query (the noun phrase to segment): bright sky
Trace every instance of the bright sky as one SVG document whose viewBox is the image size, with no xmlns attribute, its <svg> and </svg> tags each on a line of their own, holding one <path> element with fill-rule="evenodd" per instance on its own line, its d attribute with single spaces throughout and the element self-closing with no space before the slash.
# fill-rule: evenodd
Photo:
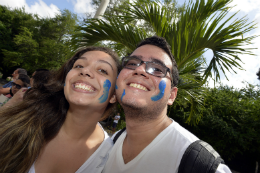
<svg viewBox="0 0 260 173">
<path fill-rule="evenodd" d="M 79 16 L 83 16 L 85 12 L 95 12 L 91 4 L 91 0 L 30 0 L 0 0 L 0 4 L 15 8 L 25 7 L 25 10 L 30 13 L 36 13 L 43 17 L 48 17 L 46 16 L 53 17 L 57 13 L 59 13 L 59 10 L 68 9 L 73 12 L 78 14 Z M 237 74 L 227 72 L 227 74 L 229 81 L 225 79 L 224 75 L 221 76 L 221 83 L 238 88 L 245 86 L 246 85 L 241 82 L 245 81 L 251 84 L 260 84 L 260 82 L 257 78 L 256 74 L 260 66 L 260 49 L 257 49 L 253 52 L 258 56 L 247 56 L 249 55 L 240 56 L 243 62 L 242 67 L 246 70 L 240 70 L 236 69 Z M 231 12 L 232 13 L 237 11 L 241 12 L 236 16 L 240 18 L 246 15 L 249 19 L 249 21 L 254 21 L 258 23 L 258 27 L 260 23 L 260 0 L 233 0 L 231 5 L 235 6 Z M 254 45 L 251 47 L 259 48 L 260 42 L 260 36 L 254 40 Z M 250 35 L 260 35 L 260 27 L 255 30 L 250 32 Z M 207 59 L 212 59 L 212 53 L 208 52 L 205 55 Z M 184 0 L 176 0 L 181 4 L 185 1 Z M 213 86 L 213 82 L 211 81 L 209 86 Z"/>
</svg>

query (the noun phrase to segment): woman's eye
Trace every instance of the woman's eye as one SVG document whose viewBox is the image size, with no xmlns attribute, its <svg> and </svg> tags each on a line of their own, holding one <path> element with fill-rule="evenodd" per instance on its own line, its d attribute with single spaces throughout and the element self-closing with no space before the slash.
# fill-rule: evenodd
<svg viewBox="0 0 260 173">
<path fill-rule="evenodd" d="M 83 66 L 81 65 L 75 65 L 74 68 L 83 68 Z"/>
<path fill-rule="evenodd" d="M 100 71 L 102 73 L 107 75 L 108 74 L 106 70 L 102 69 L 97 70 Z"/>
</svg>

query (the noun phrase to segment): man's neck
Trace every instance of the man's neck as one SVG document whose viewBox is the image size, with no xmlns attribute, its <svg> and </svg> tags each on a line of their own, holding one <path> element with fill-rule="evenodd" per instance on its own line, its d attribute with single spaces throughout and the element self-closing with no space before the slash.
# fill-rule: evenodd
<svg viewBox="0 0 260 173">
<path fill-rule="evenodd" d="M 150 119 L 146 121 L 142 120 L 143 121 L 139 121 L 135 119 L 130 118 L 129 119 L 127 114 L 125 115 L 126 119 L 126 125 L 127 135 L 124 141 L 123 146 L 123 154 L 124 162 L 127 163 L 133 159 L 146 147 L 166 128 L 173 122 L 167 117 L 165 110 L 165 114 L 160 115 L 154 119 Z"/>
</svg>

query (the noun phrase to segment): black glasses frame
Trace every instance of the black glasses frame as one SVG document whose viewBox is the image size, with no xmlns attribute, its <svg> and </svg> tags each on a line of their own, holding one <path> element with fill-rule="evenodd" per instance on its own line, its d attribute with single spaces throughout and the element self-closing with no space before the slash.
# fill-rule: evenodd
<svg viewBox="0 0 260 173">
<path fill-rule="evenodd" d="M 125 58 L 130 58 L 139 60 L 140 62 L 136 68 L 142 65 L 143 64 L 145 64 L 145 69 L 146 73 L 150 74 L 154 76 L 162 78 L 166 77 L 167 73 L 168 72 L 169 72 L 171 80 L 172 80 L 171 73 L 170 69 L 163 64 L 154 62 L 152 61 L 144 61 L 136 57 L 126 56 L 127 57 L 123 57 L 122 60 L 122 67 L 125 68 L 134 70 L 134 68 L 129 68 L 125 66 L 124 67 L 124 62 Z M 163 76 L 158 76 L 151 73 L 147 71 L 147 63 L 152 63 L 157 64 L 165 68 L 166 69 L 166 73 L 162 73 L 165 75 Z"/>
<path fill-rule="evenodd" d="M 22 86 L 13 82 L 12 83 L 12 87 L 15 87 L 17 89 L 21 89 L 22 87 Z"/>
</svg>

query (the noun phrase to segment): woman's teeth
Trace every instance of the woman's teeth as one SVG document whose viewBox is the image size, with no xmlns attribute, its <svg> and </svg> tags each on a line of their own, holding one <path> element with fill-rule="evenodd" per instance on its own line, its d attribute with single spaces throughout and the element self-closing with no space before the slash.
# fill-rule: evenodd
<svg viewBox="0 0 260 173">
<path fill-rule="evenodd" d="M 81 83 L 76 83 L 75 86 L 75 88 L 80 89 L 87 91 L 93 92 L 95 90 L 89 85 L 88 85 Z"/>
</svg>

